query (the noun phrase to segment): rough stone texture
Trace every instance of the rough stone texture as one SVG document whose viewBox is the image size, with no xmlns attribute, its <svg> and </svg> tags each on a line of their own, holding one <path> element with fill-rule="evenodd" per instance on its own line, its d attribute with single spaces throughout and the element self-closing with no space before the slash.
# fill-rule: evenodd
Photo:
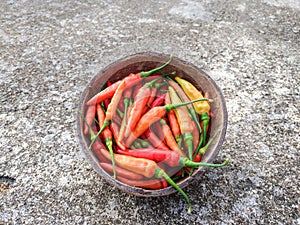
<svg viewBox="0 0 300 225">
<path fill-rule="evenodd" d="M 109 0 L 95 1 L 40 1 L 5 1 L 0 2 L 0 149 L 0 224 L 296 224 L 300 224 L 299 187 L 299 149 L 300 118 L 299 113 L 300 23 L 300 6 L 297 0 L 274 0 L 194 1 L 190 0 L 162 1 L 113 1 Z M 191 62 L 207 71 L 221 88 L 226 99 L 229 116 L 229 125 L 225 143 L 217 161 L 230 157 L 230 164 L 227 168 L 209 170 L 202 179 L 185 189 L 192 200 L 193 212 L 188 216 L 185 200 L 179 194 L 158 198 L 140 198 L 123 193 L 108 184 L 98 176 L 85 159 L 76 139 L 76 107 L 83 89 L 98 70 L 121 57 L 142 51 L 153 51 L 171 54 Z"/>
</svg>

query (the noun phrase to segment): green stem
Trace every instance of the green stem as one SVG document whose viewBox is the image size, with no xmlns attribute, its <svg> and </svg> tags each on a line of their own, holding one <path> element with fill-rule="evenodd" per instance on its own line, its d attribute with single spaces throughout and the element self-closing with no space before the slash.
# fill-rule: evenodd
<svg viewBox="0 0 300 225">
<path fill-rule="evenodd" d="M 209 146 L 221 131 L 219 130 L 213 135 L 212 139 L 211 137 L 210 139 L 206 145 L 200 149 L 199 150 L 197 153 L 197 154 L 204 155 L 206 151 Z"/>
<path fill-rule="evenodd" d="M 95 138 L 91 139 L 91 142 L 89 148 L 90 149 L 93 144 L 96 140 L 97 138 L 102 132 L 106 127 L 108 127 L 109 124 L 110 126 L 111 120 L 105 119 L 103 124 L 101 128 L 98 133 L 97 133 Z"/>
<path fill-rule="evenodd" d="M 153 80 L 146 83 L 143 85 L 149 88 L 153 88 L 151 87 L 154 86 L 158 80 L 159 80 L 163 77 L 159 77 L 155 79 L 153 79 Z"/>
<path fill-rule="evenodd" d="M 193 162 L 193 161 L 183 157 L 181 157 L 179 163 L 181 165 L 185 167 L 193 168 L 197 168 L 201 166 L 208 167 L 223 167 L 227 165 L 228 165 L 229 161 L 227 158 L 223 163 L 219 164 L 210 163 L 198 162 Z"/>
<path fill-rule="evenodd" d="M 204 98 L 199 98 L 201 99 L 197 99 L 187 102 L 186 102 L 175 104 L 169 104 L 165 105 L 166 109 L 168 112 L 172 110 L 181 106 L 187 105 L 190 104 L 201 101 L 206 101 L 213 102 L 213 100 L 212 99 Z"/>
<path fill-rule="evenodd" d="M 206 143 L 207 131 L 207 127 L 209 122 L 210 116 L 209 117 L 208 113 L 204 113 L 200 115 L 201 119 L 203 123 L 203 139 L 202 137 L 203 141 L 203 145 L 207 144 Z"/>
<path fill-rule="evenodd" d="M 164 64 L 161 66 L 146 72 L 143 72 L 145 71 L 139 73 L 141 77 L 145 77 L 149 76 L 158 71 L 164 68 L 172 61 L 173 57 L 172 55 L 171 55 L 169 60 Z"/>
<path fill-rule="evenodd" d="M 112 163 L 113 171 L 113 176 L 116 180 L 116 167 L 114 157 L 114 153 L 112 147 L 112 139 L 110 138 L 106 138 L 108 139 L 105 139 L 106 146 L 107 146 L 110 153 Z"/>
<path fill-rule="evenodd" d="M 191 161 L 193 158 L 193 136 L 191 132 L 187 132 L 189 133 L 185 133 L 183 134 L 184 140 L 188 148 L 188 156 Z"/>
<path fill-rule="evenodd" d="M 191 208 L 190 198 L 189 200 L 189 198 L 183 190 L 166 174 L 168 173 L 165 173 L 161 168 L 157 168 L 159 169 L 156 169 L 155 173 L 155 177 L 158 178 L 163 178 L 172 186 L 185 198 L 188 204 L 188 213 L 190 214 L 192 206 Z"/>
</svg>

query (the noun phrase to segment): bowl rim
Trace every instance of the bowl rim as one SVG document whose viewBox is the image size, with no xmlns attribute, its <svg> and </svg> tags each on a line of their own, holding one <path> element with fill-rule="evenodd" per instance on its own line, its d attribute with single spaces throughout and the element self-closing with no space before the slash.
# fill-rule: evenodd
<svg viewBox="0 0 300 225">
<path fill-rule="evenodd" d="M 94 156 L 88 149 L 82 133 L 81 121 L 82 115 L 81 113 L 84 108 L 86 102 L 85 101 L 87 95 L 90 89 L 93 84 L 104 72 L 122 62 L 130 59 L 136 57 L 142 57 L 152 56 L 162 58 L 167 58 L 171 55 L 169 54 L 160 53 L 149 51 L 143 52 L 136 53 L 122 57 L 111 63 L 110 63 L 102 69 L 96 73 L 85 87 L 80 97 L 79 101 L 77 105 L 77 139 L 79 143 L 80 147 L 88 161 L 96 171 L 100 177 L 104 178 L 107 182 L 116 187 L 117 182 L 117 188 L 121 189 L 121 190 L 133 195 L 145 197 L 156 197 L 173 194 L 178 191 L 170 185 L 166 188 L 157 190 L 150 190 L 132 186 L 127 185 L 109 175 L 98 163 Z M 220 88 L 212 78 L 204 71 L 199 67 L 191 63 L 176 56 L 173 56 L 173 60 L 176 60 L 200 72 L 213 85 L 217 92 L 219 96 L 222 107 L 223 118 L 222 129 L 220 133 L 219 141 L 215 147 L 213 152 L 210 156 L 207 162 L 212 162 L 216 157 L 219 153 L 222 145 L 225 139 L 228 121 L 228 114 L 225 99 Z M 181 188 L 185 188 L 195 180 L 195 176 L 190 176 L 180 181 L 182 182 L 177 183 Z M 201 167 L 196 170 L 196 174 L 200 176 L 207 170 L 207 168 Z"/>
</svg>

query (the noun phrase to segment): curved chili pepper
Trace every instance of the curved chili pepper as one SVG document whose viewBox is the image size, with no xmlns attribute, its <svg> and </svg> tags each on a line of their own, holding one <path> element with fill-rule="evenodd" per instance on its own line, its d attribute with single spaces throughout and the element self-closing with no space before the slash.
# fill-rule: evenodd
<svg viewBox="0 0 300 225">
<path fill-rule="evenodd" d="M 157 149 L 145 148 L 147 149 L 121 150 L 117 150 L 117 154 L 120 154 L 137 158 L 144 159 L 152 160 L 158 163 L 159 162 L 164 162 L 170 166 L 172 167 L 176 167 L 181 166 L 179 167 L 197 168 L 201 166 L 212 167 L 222 167 L 227 165 L 228 163 L 228 159 L 226 159 L 223 163 L 219 164 L 208 163 L 200 162 L 195 162 L 191 160 L 190 160 L 186 157 L 181 156 L 180 154 L 174 151 L 168 151 Z"/>
<path fill-rule="evenodd" d="M 174 111 L 171 111 L 167 113 L 167 116 L 169 121 L 170 127 L 174 136 L 175 139 L 180 149 L 182 146 L 182 142 L 180 128 L 178 123 L 178 119 L 177 121 L 175 113 Z M 165 98 L 165 104 L 171 104 L 171 101 L 169 93 L 166 93 Z"/>
<path fill-rule="evenodd" d="M 84 123 L 84 134 L 88 134 L 89 132 L 88 125 L 91 126 L 93 125 L 91 124 L 93 124 L 96 112 L 96 106 L 94 105 L 90 105 L 92 106 L 88 106 L 85 117 L 86 123 Z"/>
<path fill-rule="evenodd" d="M 194 100 L 189 102 L 185 102 L 180 104 L 172 104 L 161 106 L 155 107 L 151 109 L 145 114 L 141 117 L 135 128 L 130 134 L 126 141 L 125 142 L 125 146 L 129 147 L 133 142 L 133 141 L 141 135 L 148 129 L 150 125 L 162 118 L 166 113 L 178 107 L 193 103 L 195 101 L 206 101 L 210 99 L 202 99 Z"/>
<path fill-rule="evenodd" d="M 189 97 L 191 100 L 196 99 L 203 98 L 203 97 L 201 93 L 196 87 L 186 80 L 179 77 L 175 77 L 175 79 L 180 85 L 184 91 Z M 200 115 L 204 113 L 208 113 L 210 109 L 210 106 L 208 102 L 202 101 L 204 102 L 193 103 L 194 107 L 197 113 Z"/>
<path fill-rule="evenodd" d="M 157 106 L 161 106 L 164 102 L 165 96 L 166 94 L 165 93 L 161 95 L 155 98 L 155 99 L 150 106 L 150 109 Z"/>
<path fill-rule="evenodd" d="M 105 99 L 112 98 L 117 88 L 121 82 L 121 80 L 119 80 L 106 88 L 98 93 L 94 96 L 88 101 L 87 101 L 86 105 L 94 105 L 101 102 L 105 100 Z"/>
<path fill-rule="evenodd" d="M 111 130 L 115 141 L 119 148 L 123 149 L 127 149 L 126 148 L 124 144 L 123 140 L 121 141 L 118 140 L 119 132 L 119 128 L 118 124 L 113 121 L 112 122 L 110 125 L 110 130 Z"/>
<path fill-rule="evenodd" d="M 160 77 L 159 77 L 155 79 L 149 82 L 148 82 L 141 87 L 138 92 L 134 99 L 133 106 L 128 118 L 128 122 L 125 133 L 125 137 L 128 137 L 129 134 L 134 128 L 141 116 L 151 94 L 151 89 L 155 82 L 162 78 Z"/>
<path fill-rule="evenodd" d="M 170 149 L 176 152 L 180 155 L 185 157 L 185 156 L 184 152 L 180 149 L 174 137 L 170 128 L 164 119 L 160 119 L 160 123 L 162 127 L 162 131 L 166 142 Z"/>
<path fill-rule="evenodd" d="M 103 134 L 102 132 L 107 148 L 108 148 L 111 155 L 112 160 L 113 172 L 113 177 L 116 178 L 116 169 L 114 159 L 114 154 L 112 146 L 113 146 L 112 139 L 112 134 L 111 129 L 110 131 L 107 127 L 103 130 Z M 100 128 L 103 125 L 105 117 L 105 115 L 101 105 L 99 104 L 97 104 L 97 111 L 98 121 Z"/>
<path fill-rule="evenodd" d="M 157 148 L 166 150 L 170 150 L 169 149 L 165 144 L 162 139 L 161 139 L 157 136 L 156 135 L 150 128 L 148 129 L 144 132 L 146 140 L 149 140 L 154 147 Z"/>
</svg>

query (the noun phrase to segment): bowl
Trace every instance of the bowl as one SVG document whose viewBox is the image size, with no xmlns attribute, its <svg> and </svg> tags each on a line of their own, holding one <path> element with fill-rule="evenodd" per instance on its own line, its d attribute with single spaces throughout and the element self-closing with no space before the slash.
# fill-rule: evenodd
<svg viewBox="0 0 300 225">
<path fill-rule="evenodd" d="M 227 111 L 225 101 L 220 89 L 211 77 L 201 69 L 190 63 L 176 57 L 173 57 L 173 59 L 169 65 L 163 69 L 163 72 L 169 72 L 176 71 L 176 76 L 182 77 L 190 82 L 195 86 L 202 89 L 204 91 L 209 91 L 210 96 L 214 101 L 211 105 L 211 111 L 214 113 L 215 117 L 211 119 L 210 134 L 214 134 L 218 130 L 222 131 L 211 144 L 202 158 L 201 161 L 210 163 L 214 161 L 221 148 L 222 144 L 224 140 L 227 126 Z M 150 52 L 139 53 L 122 58 L 114 62 L 103 69 L 94 76 L 83 92 L 78 107 L 78 111 L 85 113 L 87 109 L 86 102 L 100 90 L 109 81 L 114 82 L 123 78 L 131 73 L 137 73 L 141 71 L 147 71 L 157 67 L 165 63 L 169 59 L 169 55 Z M 112 185 L 130 194 L 146 197 L 155 197 L 169 195 L 178 191 L 171 186 L 166 188 L 157 190 L 150 190 L 127 185 L 115 179 L 99 165 L 97 157 L 88 148 L 90 142 L 89 138 L 83 132 L 84 121 L 82 118 L 82 114 L 78 113 L 77 118 L 77 127 L 79 144 L 88 161 L 99 175 Z M 207 167 L 200 167 L 194 171 L 193 174 L 177 182 L 177 185 L 181 188 L 185 188 L 194 181 L 199 179 L 207 169 Z"/>
</svg>

